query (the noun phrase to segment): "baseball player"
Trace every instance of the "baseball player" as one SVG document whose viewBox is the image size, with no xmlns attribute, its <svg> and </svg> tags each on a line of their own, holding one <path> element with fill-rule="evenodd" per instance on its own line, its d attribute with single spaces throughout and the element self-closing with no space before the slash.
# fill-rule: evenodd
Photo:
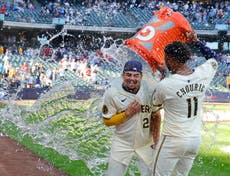
<svg viewBox="0 0 230 176">
<path fill-rule="evenodd" d="M 167 45 L 165 49 L 165 61 L 168 68 L 171 73 L 171 75 L 158 83 L 154 92 L 152 101 L 154 105 L 163 105 L 164 113 L 164 123 L 163 123 L 161 139 L 157 147 L 158 148 L 154 164 L 154 176 L 187 176 L 192 166 L 194 160 L 198 152 L 201 142 L 201 128 L 202 116 L 201 118 L 202 102 L 203 98 L 208 87 L 216 72 L 218 66 L 217 61 L 213 58 L 217 58 L 216 54 L 202 42 L 198 40 L 194 31 L 188 34 L 188 37 L 200 50 L 207 60 L 206 62 L 194 69 L 190 68 L 187 64 L 187 61 L 190 60 L 191 56 L 190 50 L 188 46 L 179 41 L 177 41 Z"/>
<path fill-rule="evenodd" d="M 130 60 L 125 63 L 121 78 L 115 80 L 111 87 L 107 89 L 104 95 L 104 103 L 102 111 L 104 124 L 108 126 L 115 126 L 115 130 L 112 142 L 111 153 L 109 161 L 108 174 L 110 176 L 123 176 L 126 172 L 132 157 L 137 157 L 138 161 L 139 170 L 142 176 L 152 176 L 152 170 L 153 154 L 154 150 L 152 146 L 157 144 L 159 138 L 160 122 L 160 107 L 151 107 L 151 97 L 153 90 L 153 85 L 147 82 L 142 79 L 142 64 L 135 60 Z"/>
</svg>

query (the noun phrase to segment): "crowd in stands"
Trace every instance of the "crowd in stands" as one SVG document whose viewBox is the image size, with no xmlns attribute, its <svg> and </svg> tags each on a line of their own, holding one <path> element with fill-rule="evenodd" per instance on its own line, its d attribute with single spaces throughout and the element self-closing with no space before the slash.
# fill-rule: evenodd
<svg viewBox="0 0 230 176">
<path fill-rule="evenodd" d="M 66 75 L 70 72 L 84 81 L 96 86 L 107 86 L 109 82 L 107 77 L 103 74 L 100 79 L 98 73 L 103 69 L 103 64 L 108 57 L 104 57 L 100 51 L 86 51 L 81 53 L 77 55 L 72 51 L 64 49 L 58 51 L 63 53 L 59 55 L 60 59 L 59 62 L 51 63 L 48 67 L 47 62 L 44 62 L 40 56 L 40 60 L 38 54 L 33 55 L 28 55 L 29 52 L 25 50 L 20 54 L 20 48 L 16 53 L 12 53 L 10 49 L 5 49 L 5 53 L 0 54 L 0 78 L 2 87 L 3 81 L 7 80 L 10 86 L 17 89 L 20 85 L 21 88 L 37 88 L 52 87 L 56 80 L 64 81 L 68 79 Z M 16 64 L 16 58 L 22 59 Z M 0 49 L 1 51 L 3 47 L 1 45 Z"/>
<path fill-rule="evenodd" d="M 14 67 L 11 61 L 13 57 L 16 54 L 12 54 L 10 50 L 6 48 L 6 51 L 1 60 L 0 69 L 1 79 L 1 83 L 6 80 L 8 81 L 8 86 L 12 87 L 17 88 L 22 85 L 22 88 L 43 87 L 47 86 L 51 83 L 48 79 L 48 75 L 46 75 L 44 71 L 44 67 L 38 62 L 33 63 L 31 62 L 24 62 L 15 66 Z"/>
<path fill-rule="evenodd" d="M 80 53 L 77 55 L 73 55 L 70 51 L 63 55 L 61 60 L 59 62 L 59 73 L 61 78 L 64 78 L 65 74 L 66 71 L 69 70 L 73 72 L 84 80 L 91 83 L 95 84 L 99 84 L 98 75 L 99 72 L 101 68 L 103 60 L 102 57 L 100 57 L 99 53 L 92 51 L 90 53 L 86 51 L 84 53 Z"/>
<path fill-rule="evenodd" d="M 63 81 L 67 80 L 67 74 L 71 73 L 82 80 L 96 86 L 107 86 L 109 82 L 110 73 L 115 72 L 120 73 L 115 69 L 116 63 L 113 66 L 111 60 L 110 56 L 105 55 L 99 50 L 96 51 L 88 50 L 74 52 L 72 50 L 65 48 L 58 49 L 56 52 L 56 56 L 55 60 L 59 62 L 51 62 L 49 66 L 48 63 L 43 60 L 47 58 L 39 57 L 38 53 L 34 55 L 28 55 L 29 52 L 27 50 L 23 51 L 19 48 L 18 52 L 12 53 L 11 49 L 5 49 L 5 53 L 0 54 L 0 69 L 1 81 L 7 79 L 12 87 L 18 88 L 19 86 L 23 88 L 37 88 L 52 87 L 55 81 L 59 80 Z M 220 62 L 220 68 L 216 76 L 219 76 L 225 79 L 230 75 L 230 56 L 224 55 L 221 57 L 223 58 Z M 202 58 L 194 55 L 195 62 L 191 62 L 194 64 L 200 64 Z M 106 75 L 104 70 L 112 71 Z M 109 69 L 108 62 L 111 66 Z M 19 62 L 17 61 L 17 57 L 19 58 Z M 34 49 L 29 48 L 30 51 Z M 0 46 L 0 52 L 2 49 Z"/>
<path fill-rule="evenodd" d="M 97 0 L 89 1 L 80 1 L 64 0 L 44 1 L 40 6 L 36 6 L 30 1 L 23 0 L 19 0 L 12 3 L 9 1 L 4 1 L 0 3 L 1 9 L 0 13 L 2 13 L 6 16 L 13 16 L 16 14 L 16 20 L 26 22 L 36 22 L 33 16 L 28 15 L 24 12 L 31 13 L 36 10 L 38 13 L 38 17 L 42 19 L 42 18 L 47 19 L 51 22 L 53 18 L 64 18 L 66 24 L 78 25 L 85 24 L 86 20 L 89 19 L 90 13 L 93 11 L 96 15 L 104 17 L 104 20 L 108 19 L 109 23 L 104 22 L 103 25 L 113 26 L 116 24 L 112 24 L 111 18 L 115 16 L 118 13 L 123 13 L 132 19 L 132 14 L 128 12 L 130 9 L 135 8 L 150 10 L 149 12 L 160 9 L 167 6 L 176 11 L 178 11 L 184 15 L 191 23 L 195 28 L 197 24 L 201 24 L 208 26 L 214 24 L 221 24 L 223 23 L 230 24 L 230 3 L 228 0 L 220 1 L 212 1 L 212 5 L 207 2 L 199 1 L 176 1 L 172 2 L 163 0 L 154 0 L 140 1 L 136 0 L 118 1 Z M 15 11 L 20 11 L 21 13 L 15 13 Z M 136 19 L 137 21 L 141 19 Z"/>
</svg>

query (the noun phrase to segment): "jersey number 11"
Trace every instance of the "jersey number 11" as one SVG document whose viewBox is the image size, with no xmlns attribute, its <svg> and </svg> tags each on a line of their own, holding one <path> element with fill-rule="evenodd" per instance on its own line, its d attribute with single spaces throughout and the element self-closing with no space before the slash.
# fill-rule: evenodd
<svg viewBox="0 0 230 176">
<path fill-rule="evenodd" d="M 198 105 L 198 101 L 197 97 L 192 97 L 194 98 L 190 98 L 186 99 L 186 100 L 188 104 L 188 114 L 187 118 L 191 118 L 192 112 L 192 103 L 194 103 L 194 107 L 193 116 L 196 116 L 197 114 Z"/>
</svg>

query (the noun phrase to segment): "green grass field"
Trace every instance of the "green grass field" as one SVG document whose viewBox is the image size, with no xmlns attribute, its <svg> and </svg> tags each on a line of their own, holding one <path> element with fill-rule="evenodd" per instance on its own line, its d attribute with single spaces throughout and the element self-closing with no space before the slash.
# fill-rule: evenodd
<svg viewBox="0 0 230 176">
<path fill-rule="evenodd" d="M 229 111 L 230 109 L 230 103 L 221 104 L 215 103 L 217 104 L 211 103 L 204 103 L 204 107 L 207 109 L 212 110 L 224 110 Z"/>
<path fill-rule="evenodd" d="M 82 160 L 72 160 L 68 157 L 58 152 L 51 147 L 46 147 L 38 143 L 34 138 L 24 132 L 14 124 L 7 120 L 0 119 L 0 131 L 8 135 L 33 152 L 51 163 L 62 170 L 70 176 L 87 176 L 94 175 L 90 171 L 85 162 L 86 161 L 96 157 L 103 158 L 103 152 L 107 153 L 108 151 L 107 145 L 109 136 L 104 132 L 107 128 L 97 121 L 97 118 L 85 119 L 78 118 L 76 114 L 80 113 L 83 104 L 78 102 L 74 102 L 74 101 L 66 103 L 66 99 L 58 100 L 59 101 L 44 103 L 38 111 L 29 114 L 25 112 L 21 112 L 22 118 L 27 117 L 25 120 L 26 125 L 33 125 L 38 126 L 40 123 L 48 125 L 43 128 L 38 128 L 38 130 L 45 130 L 41 133 L 51 133 L 51 136 L 59 132 L 55 137 L 61 138 L 56 140 L 65 141 L 64 146 L 75 149 L 77 147 L 77 153 L 81 155 Z M 189 175 L 190 176 L 228 176 L 230 172 L 230 154 L 222 149 L 230 146 L 230 140 L 228 139 L 230 132 L 230 123 L 219 123 L 215 128 L 215 136 L 210 139 L 209 136 L 204 137 L 205 144 L 201 146 L 199 154 L 196 159 L 193 167 Z M 106 162 L 99 165 L 100 170 L 106 170 Z M 44 122 L 51 117 L 53 117 L 58 114 L 60 117 L 50 121 Z M 214 123 L 210 123 L 205 125 L 212 130 Z M 215 108 L 223 110 L 223 105 L 215 106 Z M 68 114 L 59 115 L 67 110 L 68 110 Z M 69 139 L 76 140 L 71 143 Z M 49 139 L 43 139 L 47 142 Z M 210 141 L 210 145 L 206 143 Z M 94 174 L 96 175 L 101 176 L 100 174 Z M 75 108 L 80 106 L 81 108 Z M 93 153 L 90 151 L 96 151 Z M 94 173 L 98 172 L 94 170 Z"/>
<path fill-rule="evenodd" d="M 190 176 L 228 176 L 230 172 L 230 142 L 229 138 L 230 130 L 230 124 L 228 123 L 219 123 L 217 127 L 217 135 L 216 133 L 214 144 L 209 148 L 205 145 L 201 146 L 199 154 L 196 159 L 194 163 L 194 165 L 190 173 Z M 228 151 L 223 149 L 228 147 Z M 213 125 L 212 123 L 207 125 L 209 126 Z"/>
</svg>

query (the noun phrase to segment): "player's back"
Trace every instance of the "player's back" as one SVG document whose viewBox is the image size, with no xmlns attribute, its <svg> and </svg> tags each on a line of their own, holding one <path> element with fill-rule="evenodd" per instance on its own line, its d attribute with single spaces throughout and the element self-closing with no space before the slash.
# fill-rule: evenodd
<svg viewBox="0 0 230 176">
<path fill-rule="evenodd" d="M 164 125 L 163 134 L 178 136 L 199 136 L 200 134 L 201 117 L 202 104 L 205 93 L 215 72 L 214 68 L 211 71 L 210 61 L 202 65 L 197 68 L 192 74 L 188 75 L 184 75 L 174 74 L 169 77 L 164 79 L 160 84 L 160 88 L 164 94 L 164 102 L 163 104 L 165 112 L 165 120 Z"/>
</svg>

